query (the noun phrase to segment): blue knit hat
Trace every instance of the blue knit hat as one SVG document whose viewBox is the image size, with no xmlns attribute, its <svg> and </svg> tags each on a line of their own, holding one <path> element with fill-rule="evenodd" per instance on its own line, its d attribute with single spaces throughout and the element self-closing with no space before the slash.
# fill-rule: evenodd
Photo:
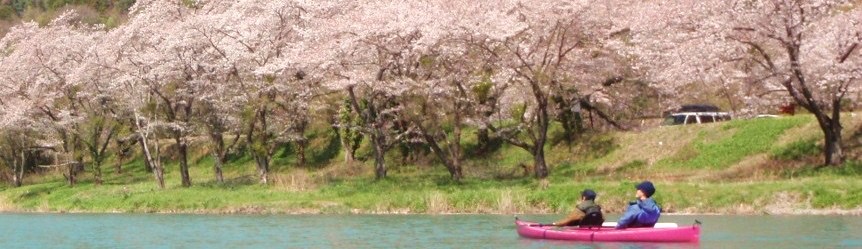
<svg viewBox="0 0 862 249">
<path fill-rule="evenodd" d="M 593 200 L 595 199 L 597 195 L 593 190 L 589 189 L 586 189 L 582 191 L 581 196 L 586 198 L 588 200 Z"/>
<path fill-rule="evenodd" d="M 643 181 L 643 182 L 637 185 L 636 184 L 636 189 L 641 190 L 647 197 L 651 197 L 655 192 L 656 190 L 653 184 L 649 181 Z"/>
</svg>

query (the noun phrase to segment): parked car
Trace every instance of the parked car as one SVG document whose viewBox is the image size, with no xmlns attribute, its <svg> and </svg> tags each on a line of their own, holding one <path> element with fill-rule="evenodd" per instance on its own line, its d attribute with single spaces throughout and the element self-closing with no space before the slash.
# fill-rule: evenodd
<svg viewBox="0 0 862 249">
<path fill-rule="evenodd" d="M 684 105 L 678 110 L 668 115 L 663 123 L 665 125 L 675 125 L 698 124 L 727 121 L 732 119 L 731 115 L 727 112 L 722 112 L 718 107 L 711 105 Z"/>
</svg>

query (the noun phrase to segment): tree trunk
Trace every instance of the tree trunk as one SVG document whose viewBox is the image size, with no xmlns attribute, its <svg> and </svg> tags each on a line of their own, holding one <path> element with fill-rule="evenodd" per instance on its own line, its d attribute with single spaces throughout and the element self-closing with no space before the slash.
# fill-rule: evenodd
<svg viewBox="0 0 862 249">
<path fill-rule="evenodd" d="M 184 139 L 180 137 L 176 137 L 176 143 L 177 143 L 180 156 L 180 170 L 182 181 L 182 187 L 191 187 L 191 182 L 189 172 L 188 159 L 187 161 L 188 151 L 188 146 Z"/>
<path fill-rule="evenodd" d="M 144 146 L 147 165 L 150 165 L 150 170 L 153 174 L 159 188 L 164 190 L 165 186 L 164 177 L 164 173 L 162 169 L 161 162 L 157 160 L 158 155 L 153 155 L 149 152 L 148 146 Z M 157 145 L 156 149 L 156 153 L 158 154 L 159 149 Z"/>
<path fill-rule="evenodd" d="M 76 152 L 76 140 L 74 136 L 70 137 L 63 135 L 64 139 L 63 146 L 67 156 L 70 162 L 68 164 L 68 175 L 67 180 L 71 188 L 77 183 L 77 176 L 79 164 L 82 161 L 77 159 L 75 156 Z"/>
<path fill-rule="evenodd" d="M 824 135 L 824 166 L 836 166 L 840 165 L 844 162 L 845 156 L 843 150 L 842 139 L 841 135 L 842 127 L 840 123 L 840 110 L 834 109 L 832 118 L 828 116 L 818 106 L 807 103 L 803 103 L 805 108 L 814 114 Z M 833 108 L 840 108 L 836 104 Z"/>
<path fill-rule="evenodd" d="M 267 111 L 264 107 L 258 109 L 254 118 L 249 126 L 249 129 L 247 133 L 247 140 L 249 145 L 251 145 L 251 151 L 256 163 L 257 170 L 259 175 L 259 182 L 262 184 L 268 184 L 268 173 L 270 165 L 270 161 L 277 145 L 268 143 L 275 143 L 269 139 L 270 135 L 267 132 L 268 125 L 267 120 Z M 259 131 L 260 135 L 258 137 L 260 144 L 255 146 L 254 133 L 259 124 Z"/>
<path fill-rule="evenodd" d="M 833 133 L 835 132 L 831 132 L 825 136 L 825 146 L 824 151 L 825 161 L 825 165 L 835 166 L 843 164 L 844 153 L 843 152 L 843 147 L 839 138 L 837 138 L 841 136 Z"/>
<path fill-rule="evenodd" d="M 17 173 L 13 175 L 13 182 L 15 187 L 21 187 L 22 185 L 22 180 L 18 175 Z"/>
<path fill-rule="evenodd" d="M 257 166 L 258 166 L 259 180 L 261 184 L 267 184 L 268 182 L 269 159 L 263 156 L 259 155 L 255 155 L 255 158 Z"/>
<path fill-rule="evenodd" d="M 450 174 L 452 178 L 455 182 L 460 182 L 463 178 L 463 173 L 460 160 L 454 160 L 451 167 L 450 168 Z"/>
<path fill-rule="evenodd" d="M 478 144 L 477 155 L 483 155 L 490 152 L 491 139 L 487 125 L 481 125 L 478 129 L 477 134 Z M 496 109 L 496 98 L 493 97 L 489 98 L 480 98 L 479 103 L 480 114 L 483 120 L 490 120 L 494 113 L 494 109 Z"/>
<path fill-rule="evenodd" d="M 461 129 L 462 122 L 461 117 L 461 110 L 460 105 L 455 105 L 457 106 L 455 116 L 455 123 L 453 128 L 452 141 L 449 145 L 449 150 L 451 158 L 451 167 L 450 174 L 455 182 L 460 182 L 463 177 L 463 174 L 461 164 L 462 151 L 460 143 L 462 130 Z"/>
<path fill-rule="evenodd" d="M 147 143 L 147 139 L 143 138 L 143 136 L 139 135 L 138 137 L 139 143 L 143 152 L 145 153 L 146 159 L 144 162 L 146 167 L 145 168 L 148 173 L 153 173 L 153 169 L 155 168 L 152 164 L 151 158 L 152 158 L 149 152 Z"/>
<path fill-rule="evenodd" d="M 73 187 L 76 183 L 76 172 L 77 162 L 70 162 L 68 165 L 68 175 L 67 179 L 70 186 Z"/>
<path fill-rule="evenodd" d="M 150 156 L 149 160 L 151 160 L 150 164 L 154 167 L 153 168 L 152 170 L 154 174 L 157 181 L 157 183 L 160 189 L 164 189 L 165 187 L 164 176 L 164 168 L 161 161 L 160 147 L 157 141 L 155 148 L 155 157 Z"/>
<path fill-rule="evenodd" d="M 534 169 L 535 173 L 535 177 L 539 179 L 545 179 L 549 175 L 549 171 L 546 165 L 544 151 L 543 146 L 537 145 L 533 154 L 535 166 Z"/>
<path fill-rule="evenodd" d="M 547 140 L 547 133 L 549 125 L 548 102 L 548 98 L 539 92 L 536 94 L 537 98 L 537 128 L 536 140 L 534 143 L 533 153 L 535 164 L 535 174 L 537 178 L 544 179 L 549 175 L 549 171 L 545 162 L 544 147 Z"/>
<path fill-rule="evenodd" d="M 137 112 L 135 112 L 134 119 L 133 121 L 137 130 L 139 142 L 141 145 L 144 153 L 145 159 L 145 163 L 149 171 L 153 173 L 158 186 L 161 190 L 165 188 L 164 178 L 164 174 L 162 168 L 161 163 L 158 157 L 160 156 L 160 149 L 157 142 L 155 148 L 155 154 L 149 149 L 148 138 L 149 132 L 141 126 L 139 120 L 139 116 Z"/>
<path fill-rule="evenodd" d="M 101 166 L 102 162 L 99 160 L 94 160 L 93 165 L 93 167 L 94 181 L 96 185 L 102 185 L 103 182 L 102 177 Z"/>
<path fill-rule="evenodd" d="M 156 146 L 156 156 L 149 150 L 148 141 L 145 136 L 141 136 L 141 146 L 142 146 L 145 158 L 145 163 L 147 167 L 148 171 L 152 172 L 159 188 L 164 189 L 165 187 L 163 171 L 162 171 L 160 163 L 156 157 L 158 156 L 159 150 L 158 146 Z"/>
<path fill-rule="evenodd" d="M 223 166 L 226 161 L 227 148 L 224 140 L 224 136 L 222 130 L 214 126 L 218 123 L 215 121 L 211 121 L 211 124 L 207 126 L 209 129 L 209 137 L 214 146 L 213 151 L 212 149 L 211 154 L 214 160 L 214 165 L 213 167 L 215 179 L 218 183 L 224 183 L 223 170 Z M 238 134 L 234 139 L 230 147 L 236 144 L 236 142 L 239 138 Z"/>
<path fill-rule="evenodd" d="M 832 118 L 824 117 L 821 123 L 826 125 L 821 127 L 824 133 L 824 147 L 825 165 L 836 166 L 843 164 L 845 157 L 843 150 L 842 139 L 842 127 L 840 123 L 840 100 L 835 100 L 832 107 L 833 109 Z"/>
<path fill-rule="evenodd" d="M 214 157 L 214 174 L 215 178 L 218 183 L 224 183 L 223 171 L 222 168 L 224 164 L 225 160 L 225 156 L 222 153 L 213 151 L 212 154 L 213 159 Z"/>
<path fill-rule="evenodd" d="M 805 98 L 796 97 L 798 103 L 812 113 L 815 117 L 821 130 L 824 135 L 824 166 L 836 166 L 841 165 L 844 161 L 843 144 L 842 146 L 841 135 L 842 127 L 840 123 L 840 107 L 838 104 L 840 100 L 833 101 L 833 107 L 832 117 L 830 117 L 813 101 L 805 101 L 812 99 L 806 96 Z"/>
<path fill-rule="evenodd" d="M 490 139 L 489 132 L 487 128 L 482 127 L 477 130 L 477 152 L 475 152 L 479 155 L 483 155 L 489 151 L 490 149 Z"/>
<path fill-rule="evenodd" d="M 123 157 L 117 157 L 117 159 L 115 163 L 115 170 L 116 174 L 122 174 L 122 169 Z"/>
<path fill-rule="evenodd" d="M 385 160 L 385 153 L 384 142 L 380 140 L 382 140 L 382 136 L 378 130 L 375 130 L 372 139 L 374 148 L 375 160 L 375 171 L 376 179 L 380 180 L 386 177 L 387 171 L 386 173 Z"/>
<path fill-rule="evenodd" d="M 299 141 L 297 141 L 298 166 L 305 166 L 306 164 L 306 156 L 307 140 L 303 139 Z"/>
<path fill-rule="evenodd" d="M 442 162 L 449 172 L 453 180 L 457 182 L 461 180 L 462 176 L 462 171 L 460 165 L 460 160 L 457 159 L 457 155 L 450 154 L 457 149 L 453 148 L 450 148 L 450 153 L 448 156 L 441 148 L 439 144 L 432 134 L 428 133 L 426 129 L 420 125 L 416 125 L 418 126 L 423 138 L 440 161 Z"/>
<path fill-rule="evenodd" d="M 161 189 L 165 189 L 164 173 L 160 164 L 161 163 L 157 163 L 155 167 L 152 169 L 159 188 Z"/>
<path fill-rule="evenodd" d="M 352 147 L 351 145 L 347 144 L 343 141 L 342 140 L 342 145 L 345 150 L 344 157 L 345 163 L 349 164 L 353 162 L 355 159 L 355 152 Z"/>
<path fill-rule="evenodd" d="M 24 150 L 21 150 L 20 154 L 20 158 L 19 158 L 17 163 L 13 162 L 14 169 L 14 173 L 13 180 L 16 188 L 22 186 L 24 169 L 26 160 L 26 156 Z"/>
<path fill-rule="evenodd" d="M 375 157 L 375 171 L 376 179 L 380 180 L 386 177 L 385 157 L 385 153 L 387 149 L 384 132 L 381 127 L 378 127 L 378 118 L 372 118 L 372 113 L 375 113 L 374 107 L 374 103 L 369 103 L 367 110 L 361 109 L 354 92 L 353 86 L 347 87 L 351 105 L 355 112 L 359 113 L 362 118 L 364 125 L 372 128 L 371 136 Z"/>
<path fill-rule="evenodd" d="M 21 187 L 22 185 L 22 179 L 17 173 L 13 175 L 13 182 L 15 187 Z"/>
<path fill-rule="evenodd" d="M 126 145 L 127 140 L 119 139 L 118 140 L 116 150 L 117 153 L 115 154 L 116 158 L 115 163 L 114 161 L 114 166 L 116 174 L 122 174 L 122 165 L 127 157 L 129 156 L 131 148 L 131 145 Z M 127 142 L 131 143 L 131 141 Z"/>
</svg>

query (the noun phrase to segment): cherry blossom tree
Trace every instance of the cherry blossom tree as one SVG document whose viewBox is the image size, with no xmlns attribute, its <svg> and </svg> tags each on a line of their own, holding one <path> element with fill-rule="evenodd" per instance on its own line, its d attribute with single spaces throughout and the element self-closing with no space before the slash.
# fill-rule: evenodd
<svg viewBox="0 0 862 249">
<path fill-rule="evenodd" d="M 28 136 L 35 135 L 37 129 L 30 129 L 33 125 L 31 104 L 24 100 L 20 99 L 12 85 L 5 85 L 9 82 L 2 82 L 0 90 L 0 117 L 4 117 L 0 122 L 0 164 L 12 171 L 12 184 L 17 187 L 22 185 L 28 160 L 28 154 L 33 146 L 33 139 Z"/>
<path fill-rule="evenodd" d="M 658 14 L 636 15 L 630 24 L 634 33 L 633 44 L 638 44 L 635 53 L 654 80 L 668 85 L 663 89 L 678 89 L 679 85 L 667 82 L 693 82 L 692 77 L 729 89 L 728 84 L 740 83 L 756 91 L 753 96 L 747 94 L 749 103 L 766 103 L 763 94 L 780 91 L 784 96 L 813 114 L 824 135 L 824 165 L 840 165 L 844 159 L 840 119 L 842 102 L 859 90 L 859 62 L 860 24 L 860 7 L 852 1 L 820 1 L 766 0 L 762 1 L 682 1 L 651 6 L 641 5 L 643 13 L 679 13 L 671 18 Z"/>
<path fill-rule="evenodd" d="M 136 3 L 130 11 L 131 15 L 129 22 L 122 26 L 109 32 L 106 36 L 106 40 L 113 41 L 102 45 L 102 53 L 93 60 L 98 69 L 110 72 L 112 92 L 122 98 L 122 113 L 129 118 L 131 125 L 135 129 L 145 157 L 147 166 L 151 169 L 158 186 L 164 188 L 164 170 L 161 155 L 162 150 L 159 141 L 167 134 L 172 136 L 181 151 L 187 143 L 186 137 L 191 129 L 188 124 L 192 101 L 190 89 L 184 81 L 181 61 L 182 51 L 178 46 L 177 37 L 168 35 L 178 31 L 179 26 L 165 24 L 179 21 L 190 11 L 188 6 L 165 1 L 146 1 Z M 187 164 L 181 161 L 180 171 L 183 185 L 188 187 L 191 183 L 187 169 Z"/>
<path fill-rule="evenodd" d="M 505 13 L 515 6 L 510 2 L 480 1 L 455 5 L 445 2 L 437 2 L 433 7 L 446 15 L 432 12 L 432 20 L 450 28 L 444 31 L 438 30 L 433 26 L 421 32 L 436 34 L 438 41 L 427 48 L 423 55 L 415 62 L 416 72 L 410 76 L 412 98 L 404 100 L 406 105 L 417 105 L 408 109 L 419 115 L 408 115 L 426 143 L 449 172 L 453 180 L 460 181 L 463 177 L 461 161 L 464 154 L 461 144 L 462 128 L 471 125 L 478 127 L 478 153 L 483 153 L 489 150 L 491 140 L 487 125 L 498 110 L 498 100 L 508 87 L 511 77 L 505 73 L 496 73 L 495 71 L 505 72 L 496 56 L 499 51 L 482 45 L 496 43 L 503 37 L 512 35 L 524 26 L 517 21 L 518 17 Z M 484 12 L 488 15 L 475 15 L 471 13 Z M 429 8 L 423 8 L 424 13 Z"/>
<path fill-rule="evenodd" d="M 345 78 L 343 88 L 355 99 L 357 86 L 364 87 L 363 95 L 378 98 L 377 103 L 400 102 L 360 110 L 358 101 L 353 105 L 357 112 L 364 113 L 365 129 L 375 147 L 378 177 L 386 174 L 382 159 L 392 139 L 404 137 L 402 132 L 386 133 L 403 114 L 410 89 L 417 89 L 419 94 L 442 97 L 450 96 L 457 104 L 435 111 L 428 109 L 431 105 L 420 105 L 409 109 L 420 110 L 426 115 L 437 112 L 461 115 L 467 106 L 466 85 L 449 85 L 453 82 L 469 82 L 467 74 L 454 71 L 444 72 L 446 61 L 461 56 L 487 56 L 477 62 L 493 68 L 486 70 L 475 70 L 470 73 L 491 72 L 501 86 L 510 82 L 519 82 L 520 88 L 512 88 L 513 99 L 525 100 L 533 106 L 527 113 L 531 118 L 522 119 L 524 126 L 499 129 L 498 134 L 504 135 L 509 142 L 524 148 L 535 156 L 536 176 L 542 178 L 547 176 L 543 147 L 547 139 L 547 129 L 551 120 L 548 101 L 550 93 L 565 85 L 569 88 L 582 88 L 594 82 L 575 76 L 576 72 L 590 72 L 601 66 L 591 60 L 582 39 L 605 31 L 584 18 L 587 11 L 585 3 L 551 3 L 507 1 L 483 1 L 459 4 L 443 1 L 401 1 L 383 4 L 369 0 L 354 8 L 345 8 L 342 20 L 352 20 L 337 27 L 342 30 L 338 47 L 347 61 L 344 68 L 339 74 Z M 506 87 L 493 88 L 486 84 L 475 89 L 482 105 L 469 104 L 476 107 L 497 105 L 488 89 L 505 89 Z M 438 138 L 445 137 L 436 131 L 430 131 L 428 122 L 414 122 L 419 133 L 427 132 L 424 140 L 433 148 Z M 467 55 L 467 51 L 476 48 L 487 55 Z M 456 46 L 440 46 L 449 40 L 461 40 Z M 376 119 L 376 113 L 384 113 L 389 116 L 383 120 Z M 458 152 L 449 157 L 443 162 L 452 162 L 451 158 L 458 158 Z M 587 86 L 583 95 L 591 94 L 595 91 Z M 446 118 L 441 120 L 460 120 L 467 116 Z M 523 133 L 526 138 L 529 144 L 518 137 Z M 460 64 L 449 68 L 471 66 Z M 487 118 L 491 112 L 486 111 L 482 113 Z M 388 106 L 392 110 L 380 111 Z M 527 100 L 520 96 L 531 96 Z M 451 146 L 457 151 L 458 146 Z"/>
<path fill-rule="evenodd" d="M 473 113 L 471 107 L 475 106 L 470 95 L 471 85 L 485 83 L 480 81 L 482 77 L 470 77 L 472 70 L 457 57 L 449 57 L 441 53 L 431 53 L 433 54 L 420 59 L 420 67 L 424 71 L 413 77 L 414 83 L 407 98 L 402 102 L 406 107 L 405 116 L 416 128 L 424 141 L 449 172 L 453 180 L 459 181 L 464 177 L 461 162 L 464 152 L 461 146 L 462 130 Z"/>
<path fill-rule="evenodd" d="M 763 82 L 769 84 L 778 84 L 783 87 L 794 101 L 814 115 L 824 135 L 824 165 L 840 165 L 845 159 L 842 142 L 841 106 L 848 93 L 858 92 L 860 80 L 862 76 L 862 52 L 859 52 L 862 41 L 862 10 L 856 6 L 854 10 L 843 10 L 841 1 L 771 1 L 753 9 L 741 8 L 737 13 L 747 21 L 733 24 L 730 38 L 756 51 L 746 59 L 755 60 L 761 68 L 758 73 L 764 77 Z"/>
<path fill-rule="evenodd" d="M 375 158 L 375 174 L 377 179 L 385 178 L 387 173 L 385 162 L 385 154 L 412 130 L 397 127 L 402 119 L 403 106 L 398 98 L 406 91 L 405 82 L 413 80 L 408 76 L 413 72 L 413 65 L 423 54 L 423 49 L 435 41 L 431 34 L 422 33 L 421 29 L 438 23 L 430 22 L 428 12 L 421 15 L 412 15 L 405 11 L 422 9 L 429 11 L 436 10 L 422 8 L 430 6 L 420 2 L 404 1 L 389 3 L 375 1 L 357 1 L 341 9 L 332 20 L 351 20 L 347 22 L 338 22 L 333 34 L 341 39 L 338 43 L 336 49 L 342 59 L 337 74 L 342 79 L 333 83 L 331 88 L 346 90 L 353 111 L 359 114 L 362 120 L 359 130 L 370 138 Z M 390 17 L 396 17 L 397 21 Z"/>
<path fill-rule="evenodd" d="M 307 3 L 300 1 L 267 1 L 249 0 L 226 5 L 223 13 L 215 15 L 206 12 L 205 20 L 198 23 L 196 29 L 209 44 L 220 64 L 220 78 L 227 79 L 223 82 L 233 86 L 243 92 L 235 95 L 240 104 L 247 108 L 244 115 L 245 136 L 257 166 L 261 184 L 267 182 L 267 176 L 273 156 L 278 148 L 287 142 L 296 142 L 301 150 L 305 145 L 304 132 L 310 121 L 309 103 L 317 88 L 320 58 L 309 56 L 310 51 L 314 51 L 308 43 L 315 38 L 311 21 L 324 5 Z M 300 150 L 300 164 L 304 161 L 304 152 Z"/>
<path fill-rule="evenodd" d="M 32 23 L 24 24 L 10 34 L 9 42 L 22 32 L 27 38 L 18 40 L 7 58 L 16 62 L 5 64 L 14 67 L 4 69 L 10 82 L 28 90 L 19 92 L 23 98 L 34 99 L 33 107 L 41 111 L 40 117 L 51 123 L 67 157 L 75 159 L 67 164 L 70 168 L 67 176 L 70 184 L 74 184 L 78 166 L 83 162 L 84 155 L 89 155 L 96 184 L 102 184 L 101 166 L 107 155 L 107 146 L 116 131 L 107 103 L 112 100 L 102 92 L 102 82 L 76 78 L 74 73 L 90 55 L 91 48 L 100 40 L 103 34 L 100 27 L 92 27 L 82 24 L 75 12 L 67 11 L 51 22 L 48 26 L 41 28 Z"/>
<path fill-rule="evenodd" d="M 429 48 L 425 55 L 415 62 L 415 68 L 409 78 L 408 91 L 402 101 L 405 106 L 405 118 L 411 122 L 425 143 L 449 172 L 453 180 L 460 181 L 463 177 L 462 160 L 464 156 L 461 140 L 464 126 L 472 125 L 480 127 L 478 135 L 479 141 L 477 151 L 485 152 L 489 149 L 490 137 L 484 124 L 488 123 L 496 109 L 496 98 L 505 91 L 508 81 L 495 82 L 496 78 L 492 77 L 494 67 L 485 50 L 471 44 L 480 38 L 468 32 L 452 32 L 438 44 Z"/>
<path fill-rule="evenodd" d="M 145 12 L 139 15 L 144 18 L 153 15 L 175 23 L 171 28 L 161 28 L 156 35 L 162 39 L 150 44 L 153 46 L 145 52 L 161 57 L 161 63 L 154 66 L 153 71 L 160 80 L 156 81 L 148 81 L 151 91 L 161 102 L 159 113 L 161 113 L 167 132 L 174 140 L 179 157 L 179 162 L 182 186 L 186 187 L 191 186 L 188 161 L 189 136 L 194 132 L 192 121 L 194 107 L 197 102 L 198 89 L 194 86 L 198 83 L 204 81 L 209 68 L 207 62 L 213 59 L 200 48 L 209 45 L 196 34 L 188 31 L 188 26 L 196 24 L 192 20 L 194 12 L 198 10 L 199 5 L 184 6 L 182 3 L 155 1 L 150 6 L 135 6 Z M 161 11 L 171 11 L 166 14 Z"/>
<path fill-rule="evenodd" d="M 598 67 L 594 63 L 590 52 L 584 44 L 588 37 L 602 35 L 606 30 L 584 18 L 590 10 L 588 3 L 533 3 L 528 5 L 516 4 L 512 11 L 518 15 L 523 23 L 522 28 L 518 33 L 497 42 L 483 45 L 489 51 L 501 51 L 493 53 L 503 66 L 502 70 L 512 76 L 512 80 L 518 84 L 517 91 L 530 99 L 520 99 L 525 109 L 514 112 L 518 125 L 510 127 L 500 127 L 497 132 L 509 143 L 527 150 L 534 158 L 534 171 L 536 178 L 543 179 L 548 176 L 549 171 L 545 161 L 544 148 L 548 138 L 547 132 L 552 120 L 550 101 L 555 91 L 562 91 L 566 89 L 584 89 L 591 92 L 589 81 L 578 81 L 586 72 L 593 71 Z"/>
</svg>

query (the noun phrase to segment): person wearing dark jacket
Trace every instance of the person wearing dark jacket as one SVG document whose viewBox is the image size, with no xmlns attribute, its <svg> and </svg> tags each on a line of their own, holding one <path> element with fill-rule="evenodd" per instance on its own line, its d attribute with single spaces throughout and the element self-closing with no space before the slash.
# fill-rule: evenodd
<svg viewBox="0 0 862 249">
<path fill-rule="evenodd" d="M 660 208 L 652 197 L 656 190 L 653 184 L 648 180 L 636 185 L 636 193 L 637 201 L 630 204 L 627 210 L 619 220 L 616 227 L 617 229 L 621 229 L 633 227 L 653 227 L 658 221 L 660 214 Z"/>
<path fill-rule="evenodd" d="M 590 189 L 586 189 L 581 192 L 581 201 L 571 213 L 566 217 L 553 223 L 554 226 L 601 226 L 604 221 L 603 215 L 600 206 L 595 203 L 596 193 Z"/>
</svg>

